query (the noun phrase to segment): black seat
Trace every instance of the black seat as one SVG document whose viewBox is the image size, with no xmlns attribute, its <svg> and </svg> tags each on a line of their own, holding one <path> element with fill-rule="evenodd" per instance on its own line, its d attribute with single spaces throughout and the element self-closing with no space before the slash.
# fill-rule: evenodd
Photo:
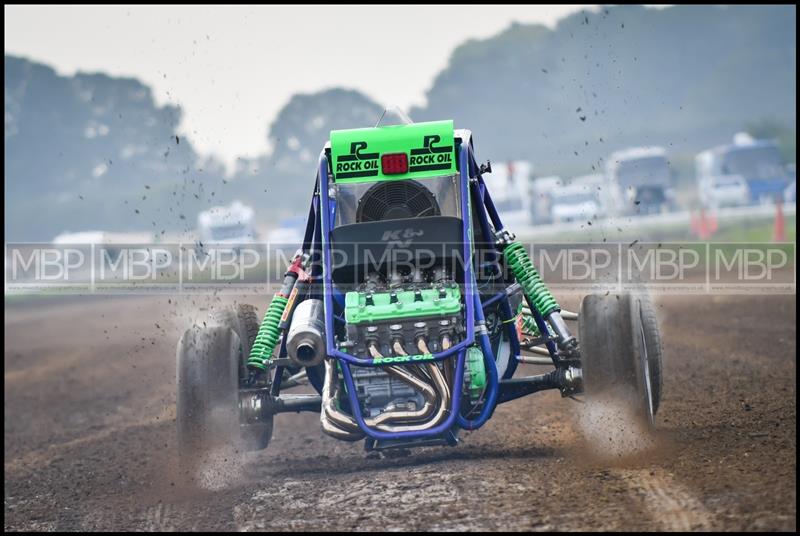
<svg viewBox="0 0 800 536">
<path fill-rule="evenodd" d="M 437 266 L 462 266 L 463 241 L 462 220 L 451 216 L 432 216 L 428 217 L 374 221 L 340 226 L 331 232 L 331 261 L 333 281 L 338 285 L 345 286 L 359 284 L 371 271 L 386 274 L 389 270 L 419 267 L 430 268 Z"/>
</svg>

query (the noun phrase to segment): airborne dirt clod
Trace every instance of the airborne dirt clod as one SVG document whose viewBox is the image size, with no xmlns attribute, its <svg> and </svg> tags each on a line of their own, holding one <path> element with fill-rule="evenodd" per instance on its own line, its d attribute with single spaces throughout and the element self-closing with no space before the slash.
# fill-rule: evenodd
<svg viewBox="0 0 800 536">
<path fill-rule="evenodd" d="M 701 296 L 663 297 L 657 301 L 665 349 L 664 394 L 656 434 L 614 425 L 620 414 L 610 407 L 588 407 L 550 391 L 502 405 L 485 428 L 466 435 L 458 447 L 413 450 L 409 457 L 367 458 L 360 443 L 340 443 L 321 434 L 315 414 L 278 415 L 272 444 L 264 452 L 226 455 L 204 467 L 194 485 L 185 485 L 175 455 L 175 345 L 181 332 L 222 303 L 215 297 L 69 298 L 6 303 L 5 390 L 5 530 L 425 530 L 562 530 L 581 529 L 604 530 L 794 530 L 796 526 L 796 354 L 795 296 Z M 257 304 L 264 312 L 263 296 L 239 299 Z"/>
</svg>

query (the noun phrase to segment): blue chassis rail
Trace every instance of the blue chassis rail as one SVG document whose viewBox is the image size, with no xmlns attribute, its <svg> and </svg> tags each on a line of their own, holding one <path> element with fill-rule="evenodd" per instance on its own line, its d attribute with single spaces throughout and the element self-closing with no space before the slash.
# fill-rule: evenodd
<svg viewBox="0 0 800 536">
<path fill-rule="evenodd" d="M 480 414 L 474 419 L 466 419 L 459 411 L 463 385 L 454 386 L 450 411 L 446 421 L 432 429 L 403 432 L 386 432 L 370 428 L 365 422 L 357 396 L 350 366 L 386 366 L 337 350 L 334 345 L 334 322 L 343 320 L 333 312 L 334 302 L 341 302 L 341 295 L 335 295 L 330 266 L 330 233 L 335 213 L 335 202 L 329 198 L 329 183 L 328 163 L 324 150 L 320 156 L 316 186 L 311 205 L 302 250 L 321 253 L 322 269 L 312 270 L 312 276 L 323 281 L 323 294 L 327 347 L 327 355 L 339 362 L 353 415 L 360 428 L 371 440 L 389 440 L 439 437 L 456 427 L 471 430 L 479 428 L 490 418 L 498 403 L 500 378 L 485 323 L 483 309 L 499 301 L 501 317 L 506 327 L 512 357 L 502 379 L 511 379 L 516 369 L 521 348 L 513 320 L 514 315 L 506 292 L 502 291 L 481 302 L 471 262 L 464 262 L 464 295 L 470 298 L 465 300 L 467 334 L 465 339 L 447 350 L 434 354 L 432 360 L 439 361 L 455 356 L 456 360 L 455 378 L 463 380 L 467 348 L 478 342 L 485 359 L 488 381 Z M 478 223 L 486 240 L 492 238 L 491 227 L 500 231 L 504 228 L 472 153 L 471 140 L 462 140 L 459 149 L 459 163 L 462 222 L 462 233 L 464 237 L 464 259 L 472 259 L 472 198 L 479 200 Z M 321 374 L 313 369 L 308 369 L 309 381 L 319 393 L 322 388 Z M 529 304 L 535 320 L 542 333 L 549 333 L 544 319 L 535 307 Z M 279 394 L 283 367 L 277 367 L 272 393 L 275 397 Z M 555 344 L 550 340 L 547 347 L 556 364 L 558 359 Z M 501 256 L 500 251 L 494 250 L 495 260 Z M 285 344 L 278 355 L 285 356 Z"/>
</svg>

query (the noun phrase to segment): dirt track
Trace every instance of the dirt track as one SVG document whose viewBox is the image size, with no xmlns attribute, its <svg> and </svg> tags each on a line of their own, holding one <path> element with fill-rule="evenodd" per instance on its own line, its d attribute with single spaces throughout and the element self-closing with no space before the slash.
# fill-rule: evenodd
<svg viewBox="0 0 800 536">
<path fill-rule="evenodd" d="M 660 529 L 789 530 L 796 529 L 796 296 L 697 296 L 663 298 L 658 301 L 665 347 L 665 389 L 657 436 L 650 440 L 630 430 L 611 433 L 606 418 L 550 391 L 501 406 L 486 427 L 464 437 L 460 447 L 418 450 L 404 458 L 366 459 L 361 444 L 341 443 L 322 434 L 316 415 L 280 415 L 270 449 L 208 468 L 205 490 L 188 490 L 176 484 L 174 422 L 174 350 L 179 331 L 190 324 L 189 312 L 208 305 L 208 299 L 126 298 L 65 299 L 5 305 L 5 530 L 225 530 L 252 529 L 380 530 L 407 529 L 492 530 L 656 530 Z"/>
</svg>

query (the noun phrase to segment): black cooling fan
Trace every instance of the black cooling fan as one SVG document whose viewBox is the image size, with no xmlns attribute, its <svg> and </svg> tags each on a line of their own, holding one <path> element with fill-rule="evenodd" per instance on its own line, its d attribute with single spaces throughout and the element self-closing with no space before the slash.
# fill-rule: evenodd
<svg viewBox="0 0 800 536">
<path fill-rule="evenodd" d="M 398 180 L 377 183 L 370 187 L 359 201 L 355 220 L 360 223 L 378 221 L 440 215 L 440 209 L 434 195 L 426 188 L 418 182 L 411 180 Z"/>
</svg>

